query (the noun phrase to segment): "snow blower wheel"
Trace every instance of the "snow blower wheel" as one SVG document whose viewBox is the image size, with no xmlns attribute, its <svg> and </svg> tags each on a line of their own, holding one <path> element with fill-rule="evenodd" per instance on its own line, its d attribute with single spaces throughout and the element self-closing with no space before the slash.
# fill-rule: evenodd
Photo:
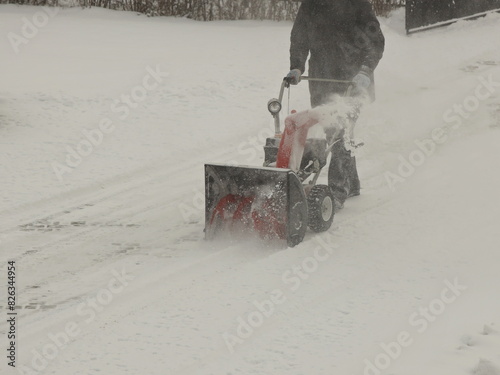
<svg viewBox="0 0 500 375">
<path fill-rule="evenodd" d="M 310 229 L 315 232 L 322 232 L 328 230 L 333 222 L 334 214 L 334 198 L 330 187 L 326 185 L 316 185 L 312 187 L 307 199 L 309 216 L 308 223 Z"/>
</svg>

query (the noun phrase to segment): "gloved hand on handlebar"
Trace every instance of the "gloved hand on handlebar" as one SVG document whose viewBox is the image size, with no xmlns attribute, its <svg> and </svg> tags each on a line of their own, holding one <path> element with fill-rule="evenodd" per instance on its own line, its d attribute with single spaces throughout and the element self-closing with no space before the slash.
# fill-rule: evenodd
<svg viewBox="0 0 500 375">
<path fill-rule="evenodd" d="M 352 80 L 353 84 L 354 84 L 352 92 L 353 97 L 354 96 L 362 96 L 367 95 L 369 86 L 371 85 L 371 79 L 369 75 L 369 68 L 363 66 L 360 71 Z"/>
<path fill-rule="evenodd" d="M 300 82 L 300 78 L 302 74 L 302 72 L 298 69 L 292 69 L 287 75 L 285 79 L 289 84 L 296 85 Z"/>
</svg>

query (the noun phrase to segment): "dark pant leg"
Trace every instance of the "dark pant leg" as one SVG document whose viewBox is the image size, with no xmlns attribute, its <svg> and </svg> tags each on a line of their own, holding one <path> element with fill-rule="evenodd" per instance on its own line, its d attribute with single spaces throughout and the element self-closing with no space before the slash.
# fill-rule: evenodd
<svg viewBox="0 0 500 375">
<path fill-rule="evenodd" d="M 338 141 L 333 145 L 331 159 L 328 174 L 328 183 L 337 199 L 342 203 L 350 196 L 359 194 L 360 186 L 355 157 L 351 157 L 351 152 L 345 149 L 343 138 L 343 132 L 336 135 Z M 331 95 L 336 94 L 342 95 L 346 89 L 345 85 L 325 82 L 310 81 L 309 85 L 312 107 L 314 107 L 328 103 L 331 99 Z M 334 133 L 325 130 L 326 135 L 330 143 Z M 358 115 L 357 111 L 352 117 L 346 120 L 356 122 Z"/>
<path fill-rule="evenodd" d="M 356 158 L 354 156 L 350 156 L 350 160 L 345 164 L 347 164 L 346 168 L 348 172 L 348 182 L 349 188 L 348 197 L 359 195 L 360 191 L 360 182 L 357 170 L 356 162 Z M 350 150 L 349 153 L 350 155 Z"/>
<path fill-rule="evenodd" d="M 356 161 L 355 157 L 351 156 L 351 152 L 346 150 L 342 140 L 335 143 L 332 149 L 331 159 L 328 172 L 328 184 L 331 187 L 335 197 L 342 203 L 350 196 L 359 194 L 360 184 L 356 166 Z"/>
</svg>

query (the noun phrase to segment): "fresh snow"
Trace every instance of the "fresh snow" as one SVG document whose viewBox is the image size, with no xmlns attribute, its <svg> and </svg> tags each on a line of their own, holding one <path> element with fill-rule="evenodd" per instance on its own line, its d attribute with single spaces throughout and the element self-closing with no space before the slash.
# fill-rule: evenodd
<svg viewBox="0 0 500 375">
<path fill-rule="evenodd" d="M 278 94 L 280 80 L 287 71 L 290 22 L 248 21 L 203 23 L 181 18 L 150 18 L 132 13 L 95 9 L 63 9 L 6 5 L 0 7 L 1 48 L 0 123 L 1 158 L 0 169 L 0 284 L 7 286 L 7 260 L 16 260 L 18 305 L 15 369 L 7 365 L 7 294 L 0 292 L 0 340 L 2 349 L 1 374 L 80 374 L 327 375 L 331 374 L 452 375 L 500 375 L 500 305 L 497 288 L 500 281 L 498 175 L 500 134 L 500 14 L 406 37 L 403 11 L 381 20 L 386 40 L 386 52 L 376 72 L 377 102 L 364 108 L 355 133 L 366 145 L 357 151 L 363 194 L 346 202 L 328 233 L 306 235 L 304 242 L 292 249 L 263 248 L 250 243 L 206 243 L 203 238 L 204 216 L 203 163 L 263 164 L 263 140 L 273 132 L 273 122 L 266 108 L 267 100 Z M 306 84 L 291 88 L 290 109 L 308 109 Z"/>
</svg>

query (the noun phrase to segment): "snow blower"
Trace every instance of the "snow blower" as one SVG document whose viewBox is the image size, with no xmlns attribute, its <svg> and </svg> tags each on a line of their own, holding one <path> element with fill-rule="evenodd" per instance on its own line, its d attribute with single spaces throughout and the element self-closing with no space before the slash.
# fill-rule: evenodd
<svg viewBox="0 0 500 375">
<path fill-rule="evenodd" d="M 309 129 L 321 120 L 312 110 L 298 113 L 294 111 L 285 120 L 284 133 L 281 132 L 280 114 L 284 90 L 291 86 L 285 77 L 281 85 L 279 96 L 268 101 L 268 109 L 274 118 L 275 136 L 267 139 L 264 148 L 264 167 L 237 166 L 210 164 L 205 164 L 205 238 L 209 240 L 227 238 L 239 241 L 248 237 L 258 237 L 266 242 L 279 243 L 291 247 L 301 243 L 308 227 L 315 232 L 321 232 L 330 229 L 334 216 L 334 199 L 332 191 L 328 185 L 316 184 L 320 173 L 327 163 L 327 159 L 333 145 L 339 138 L 330 137 L 330 143 L 324 138 L 307 138 Z M 312 80 L 308 76 L 302 80 Z M 349 85 L 350 81 L 340 81 Z"/>
</svg>

